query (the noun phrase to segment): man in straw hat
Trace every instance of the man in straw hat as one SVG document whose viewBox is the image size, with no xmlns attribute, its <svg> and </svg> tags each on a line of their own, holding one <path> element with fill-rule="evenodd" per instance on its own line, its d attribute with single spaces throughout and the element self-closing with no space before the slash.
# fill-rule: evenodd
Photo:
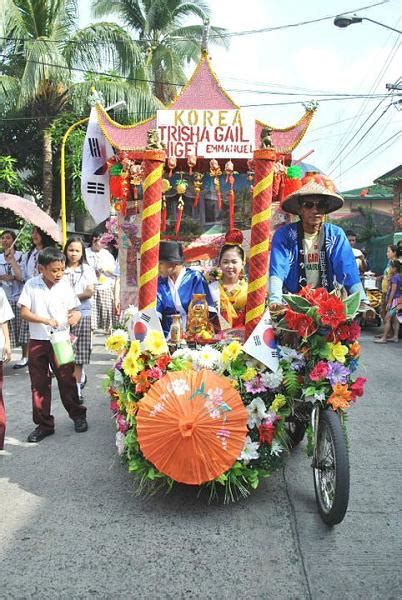
<svg viewBox="0 0 402 600">
<path fill-rule="evenodd" d="M 282 205 L 283 211 L 300 216 L 300 221 L 280 227 L 275 233 L 272 239 L 270 262 L 270 280 L 269 299 L 271 304 L 281 304 L 283 292 L 297 293 L 303 286 L 309 285 L 314 288 L 322 287 L 330 291 L 337 285 L 343 285 L 349 294 L 360 291 L 361 310 L 369 310 L 369 303 L 362 285 L 351 246 L 343 230 L 338 226 L 323 222 L 325 215 L 337 210 L 343 205 L 343 199 L 335 190 L 334 183 L 320 175 L 318 180 L 307 181 L 302 187 L 285 198 Z"/>
</svg>

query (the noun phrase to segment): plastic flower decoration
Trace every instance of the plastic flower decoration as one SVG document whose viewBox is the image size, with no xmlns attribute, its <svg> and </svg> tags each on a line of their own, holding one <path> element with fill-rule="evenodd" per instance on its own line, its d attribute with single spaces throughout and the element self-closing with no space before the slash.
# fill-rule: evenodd
<svg viewBox="0 0 402 600">
<path fill-rule="evenodd" d="M 127 343 L 128 339 L 128 334 L 126 330 L 120 329 L 116 329 L 110 336 L 105 339 L 105 345 L 106 349 L 112 352 L 117 353 L 121 352 L 125 347 Z"/>
<path fill-rule="evenodd" d="M 335 361 L 337 361 L 341 363 L 345 363 L 346 357 L 349 351 L 348 346 L 344 345 L 339 342 L 335 343 L 330 343 L 329 346 L 330 351 L 329 352 L 329 359 Z"/>
<path fill-rule="evenodd" d="M 242 351 L 242 347 L 240 343 L 238 341 L 234 341 L 223 348 L 222 353 L 222 359 L 223 363 L 228 363 L 234 361 L 239 355 Z"/>
<path fill-rule="evenodd" d="M 249 429 L 253 429 L 254 427 L 259 425 L 263 419 L 267 417 L 267 410 L 264 402 L 261 397 L 257 397 L 252 400 L 252 402 L 246 407 L 249 415 L 248 424 Z"/>
<path fill-rule="evenodd" d="M 343 410 L 348 408 L 350 402 L 352 398 L 352 393 L 348 389 L 347 385 L 343 385 L 338 383 L 333 386 L 333 392 L 328 399 L 328 404 L 330 404 L 334 410 L 341 409 Z"/>
<path fill-rule="evenodd" d="M 136 357 L 131 355 L 130 353 L 127 353 L 122 363 L 122 367 L 125 373 L 130 377 L 135 377 L 138 373 L 141 367 L 141 363 L 138 362 Z"/>
<path fill-rule="evenodd" d="M 168 350 L 165 338 L 162 332 L 151 330 L 146 336 L 144 341 L 144 345 L 145 349 L 152 353 L 153 355 L 158 356 L 167 353 Z"/>
<path fill-rule="evenodd" d="M 249 436 L 247 435 L 245 445 L 243 449 L 239 458 L 241 460 L 247 465 L 251 460 L 258 458 L 258 454 L 259 442 L 253 442 Z"/>
</svg>

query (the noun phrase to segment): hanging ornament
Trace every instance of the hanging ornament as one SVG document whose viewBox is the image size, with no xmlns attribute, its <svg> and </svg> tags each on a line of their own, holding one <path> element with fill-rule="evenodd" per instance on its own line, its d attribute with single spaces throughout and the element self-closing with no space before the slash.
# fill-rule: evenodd
<svg viewBox="0 0 402 600">
<path fill-rule="evenodd" d="M 162 195 L 161 218 L 161 231 L 166 232 L 167 216 L 167 206 L 166 195 L 165 195 L 171 188 L 171 186 L 169 180 L 163 177 L 162 182 Z"/>
<path fill-rule="evenodd" d="M 280 195 L 282 188 L 283 190 L 283 185 L 284 177 L 286 173 L 286 167 L 280 162 L 276 162 L 274 165 L 274 174 L 272 192 L 272 199 L 274 202 L 281 201 Z"/>
<path fill-rule="evenodd" d="M 114 203 L 114 209 L 118 212 L 125 216 L 127 209 L 127 201 L 130 195 L 129 177 L 127 171 L 124 170 L 121 164 L 113 164 L 110 169 L 110 177 L 109 182 L 110 196 Z"/>
<path fill-rule="evenodd" d="M 134 214 L 138 214 L 138 186 L 140 186 L 142 182 L 143 176 L 143 167 L 141 164 L 137 164 L 133 163 L 130 168 L 130 183 L 132 187 L 133 191 L 134 206 L 133 207 Z"/>
<path fill-rule="evenodd" d="M 191 177 L 192 173 L 192 169 L 196 166 L 197 161 L 197 157 L 194 155 L 189 155 L 187 158 L 187 164 L 189 168 L 189 174 Z"/>
<path fill-rule="evenodd" d="M 229 191 L 228 195 L 229 205 L 229 230 L 234 230 L 234 203 L 235 199 L 234 190 L 234 172 L 235 174 L 233 162 L 230 160 L 226 162 L 224 170 L 226 175 L 226 181 L 229 185 Z"/>
<path fill-rule="evenodd" d="M 202 187 L 203 174 L 199 172 L 195 172 L 194 175 L 193 179 L 195 194 L 193 205 L 194 208 L 196 208 L 199 202 L 200 194 Z"/>
<path fill-rule="evenodd" d="M 167 164 L 169 171 L 169 178 L 171 178 L 174 170 L 177 164 L 177 160 L 175 157 L 171 157 L 167 159 Z"/>
<path fill-rule="evenodd" d="M 210 176 L 214 178 L 214 182 L 215 190 L 217 198 L 217 204 L 219 211 L 222 207 L 222 201 L 220 189 L 220 182 L 219 177 L 222 173 L 221 169 L 216 159 L 212 159 L 210 162 Z"/>
<path fill-rule="evenodd" d="M 303 184 L 301 179 L 302 175 L 302 171 L 301 167 L 297 165 L 294 165 L 287 168 L 286 172 L 286 176 L 284 178 L 283 191 L 282 189 L 281 194 L 282 198 L 286 198 L 287 196 L 301 188 Z"/>
<path fill-rule="evenodd" d="M 250 192 L 252 193 L 253 190 L 254 174 L 255 167 L 253 158 L 246 161 L 248 162 L 247 163 L 248 170 L 247 173 L 247 178 L 250 183 Z"/>
<path fill-rule="evenodd" d="M 179 196 L 177 206 L 178 211 L 177 214 L 177 219 L 175 225 L 175 235 L 178 235 L 180 228 L 182 217 L 184 206 L 184 200 L 183 195 L 185 194 L 188 184 L 187 180 L 181 179 L 176 182 L 176 191 Z"/>
</svg>

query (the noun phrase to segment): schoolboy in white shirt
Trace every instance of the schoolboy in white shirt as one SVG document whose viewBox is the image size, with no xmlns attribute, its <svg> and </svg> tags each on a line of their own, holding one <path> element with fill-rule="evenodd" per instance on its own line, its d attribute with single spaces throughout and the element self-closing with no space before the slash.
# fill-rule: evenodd
<svg viewBox="0 0 402 600">
<path fill-rule="evenodd" d="M 2 451 L 4 447 L 5 434 L 6 428 L 6 415 L 2 392 L 3 386 L 3 361 L 9 361 L 11 357 L 11 349 L 9 332 L 8 327 L 8 321 L 14 318 L 14 314 L 8 301 L 4 291 L 0 286 L 0 451 Z"/>
<path fill-rule="evenodd" d="M 49 370 L 49 364 L 58 382 L 61 400 L 70 417 L 74 422 L 75 432 L 87 432 L 86 407 L 80 403 L 74 373 L 74 363 L 58 366 L 50 340 L 51 331 L 64 326 L 75 325 L 80 320 L 80 312 L 76 309 L 79 302 L 68 283 L 63 280 L 66 256 L 56 248 L 48 247 L 40 252 L 38 258 L 39 269 L 41 274 L 27 281 L 20 296 L 21 317 L 29 322 L 30 338 L 28 349 L 28 365 L 31 382 L 32 393 L 33 421 L 37 426 L 28 437 L 28 442 L 37 442 L 54 433 L 54 419 L 51 413 L 51 376 Z"/>
</svg>

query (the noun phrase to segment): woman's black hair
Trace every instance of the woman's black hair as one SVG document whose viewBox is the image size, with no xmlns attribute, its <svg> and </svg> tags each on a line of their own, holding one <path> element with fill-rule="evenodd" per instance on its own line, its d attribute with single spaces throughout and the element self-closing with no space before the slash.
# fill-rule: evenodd
<svg viewBox="0 0 402 600">
<path fill-rule="evenodd" d="M 13 238 L 14 242 L 16 238 L 16 233 L 12 230 L 3 230 L 1 234 L 1 237 L 7 234 L 9 235 Z"/>
<path fill-rule="evenodd" d="M 387 247 L 388 248 L 390 248 L 393 253 L 397 255 L 398 255 L 398 249 L 397 245 L 392 244 L 388 244 Z"/>
<path fill-rule="evenodd" d="M 237 250 L 238 254 L 244 264 L 245 260 L 245 254 L 244 250 L 240 245 L 236 244 L 224 244 L 221 249 L 219 256 L 219 260 L 218 263 L 219 265 L 225 252 L 229 250 Z"/>
<path fill-rule="evenodd" d="M 49 247 L 56 247 L 56 242 L 45 232 L 40 228 L 38 226 L 34 226 L 32 230 L 33 231 L 34 229 L 38 232 L 41 237 L 43 246 L 43 249 Z M 28 261 L 32 253 L 35 249 L 35 246 L 36 245 L 32 244 L 27 256 Z"/>
<path fill-rule="evenodd" d="M 71 235 L 67 240 L 63 250 L 66 260 L 66 264 L 68 267 L 68 261 L 67 250 L 70 244 L 73 243 L 80 243 L 81 245 L 82 251 L 82 255 L 79 261 L 79 265 L 86 264 L 87 264 L 86 254 L 85 249 L 85 245 L 83 240 L 81 236 L 77 235 Z"/>
<path fill-rule="evenodd" d="M 401 271 L 401 269 L 402 265 L 400 261 L 396 259 L 395 260 L 391 260 L 389 266 L 395 268 L 399 274 Z"/>
</svg>

